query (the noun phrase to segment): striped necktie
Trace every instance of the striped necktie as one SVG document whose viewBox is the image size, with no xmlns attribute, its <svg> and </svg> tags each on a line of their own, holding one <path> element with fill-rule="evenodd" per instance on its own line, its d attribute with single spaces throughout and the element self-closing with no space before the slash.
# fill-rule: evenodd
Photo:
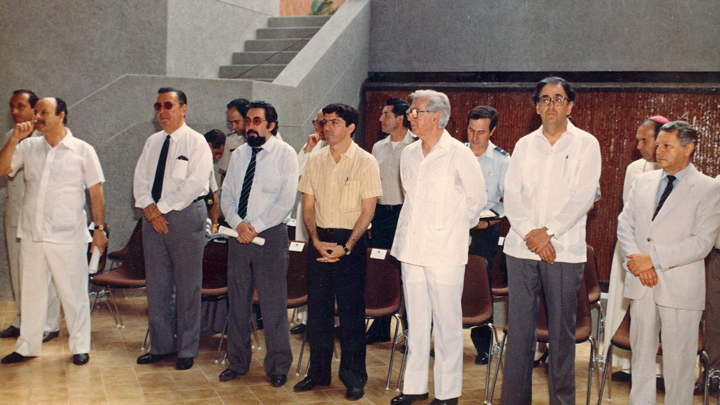
<svg viewBox="0 0 720 405">
<path fill-rule="evenodd" d="M 668 181 L 667 185 L 659 201 L 652 218 L 654 220 L 657 214 L 658 214 L 664 203 L 672 191 L 673 189 L 673 182 L 674 182 L 676 178 L 672 175 L 668 175 L 667 177 Z"/>
<path fill-rule="evenodd" d="M 263 149 L 259 147 L 252 147 L 252 156 L 247 168 L 245 175 L 239 200 L 238 211 L 239 216 L 244 220 L 247 214 L 247 210 L 248 202 L 253 182 L 256 165 L 256 155 Z"/>
</svg>

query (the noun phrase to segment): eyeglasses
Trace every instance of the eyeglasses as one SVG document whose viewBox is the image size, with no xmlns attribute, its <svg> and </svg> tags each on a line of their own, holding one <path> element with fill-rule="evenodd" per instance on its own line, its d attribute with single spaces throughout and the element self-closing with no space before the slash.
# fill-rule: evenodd
<svg viewBox="0 0 720 405">
<path fill-rule="evenodd" d="M 566 97 L 560 96 L 548 97 L 550 96 L 544 96 L 540 97 L 537 103 L 541 106 L 547 106 L 550 104 L 551 100 L 556 107 L 561 107 L 565 105 L 568 100 Z"/>
<path fill-rule="evenodd" d="M 425 112 L 426 113 L 434 113 L 437 111 L 425 110 L 420 110 L 416 108 L 411 108 L 406 111 L 406 114 L 410 117 L 414 118 L 418 118 L 419 113 Z"/>
<path fill-rule="evenodd" d="M 318 120 L 314 119 L 316 120 L 312 120 L 312 124 L 315 125 L 321 124 L 322 126 L 323 120 Z"/>
<path fill-rule="evenodd" d="M 153 106 L 156 111 L 159 111 L 164 108 L 166 110 L 171 110 L 175 104 L 171 102 L 167 101 L 163 103 L 157 102 L 153 105 Z"/>
<path fill-rule="evenodd" d="M 244 121 L 245 125 L 249 125 L 251 124 L 255 125 L 259 125 L 263 122 L 267 122 L 267 120 L 262 119 L 258 117 L 253 117 L 255 118 L 245 118 Z"/>
</svg>

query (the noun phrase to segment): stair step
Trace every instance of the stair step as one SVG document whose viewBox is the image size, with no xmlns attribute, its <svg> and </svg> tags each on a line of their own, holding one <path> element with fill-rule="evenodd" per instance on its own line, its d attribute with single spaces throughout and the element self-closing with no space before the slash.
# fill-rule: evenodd
<svg viewBox="0 0 720 405">
<path fill-rule="evenodd" d="M 219 74 L 220 78 L 236 78 L 247 79 L 270 78 L 276 77 L 287 65 L 283 64 L 269 64 L 255 67 L 257 65 L 231 65 L 221 66 Z"/>
<path fill-rule="evenodd" d="M 256 39 L 275 39 L 298 38 L 312 37 L 315 33 L 319 32 L 319 28 L 313 27 L 294 27 L 292 28 L 261 28 L 256 30 Z"/>
<path fill-rule="evenodd" d="M 330 18 L 330 16 L 303 16 L 301 17 L 271 17 L 268 21 L 268 27 L 272 28 L 289 27 L 322 27 Z"/>
<path fill-rule="evenodd" d="M 288 51 L 280 53 L 270 52 L 242 52 L 234 53 L 232 57 L 232 64 L 256 64 L 260 63 L 281 64 L 287 64 L 299 53 L 296 51 Z"/>
<path fill-rule="evenodd" d="M 251 52 L 260 51 L 268 51 L 272 52 L 281 51 L 299 51 L 307 44 L 310 38 L 305 39 L 258 39 L 245 41 L 245 51 Z"/>
</svg>

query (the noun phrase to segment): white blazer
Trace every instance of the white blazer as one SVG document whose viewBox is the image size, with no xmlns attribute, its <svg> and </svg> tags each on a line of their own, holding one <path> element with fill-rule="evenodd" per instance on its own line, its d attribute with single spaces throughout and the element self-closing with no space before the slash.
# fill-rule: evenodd
<svg viewBox="0 0 720 405">
<path fill-rule="evenodd" d="M 712 248 L 720 226 L 720 183 L 701 173 L 691 164 L 688 172 L 677 183 L 656 218 L 652 221 L 659 184 L 664 171 L 660 170 L 645 173 L 637 177 L 627 202 L 618 219 L 618 238 L 624 256 L 640 253 L 649 254 L 654 247 L 659 259 L 658 282 L 653 293 L 657 305 L 680 309 L 703 310 L 705 306 L 705 273 L 704 259 Z M 650 287 L 643 286 L 638 277 L 628 272 L 625 281 L 624 296 L 630 299 L 641 299 Z M 627 257 L 624 264 L 627 271 Z"/>
</svg>

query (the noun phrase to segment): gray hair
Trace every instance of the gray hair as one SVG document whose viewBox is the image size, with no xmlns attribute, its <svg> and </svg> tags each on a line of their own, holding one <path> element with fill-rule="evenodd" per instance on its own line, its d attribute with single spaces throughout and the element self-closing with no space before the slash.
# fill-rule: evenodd
<svg viewBox="0 0 720 405">
<path fill-rule="evenodd" d="M 427 98 L 428 102 L 426 108 L 427 110 L 441 113 L 438 123 L 438 128 L 444 129 L 449 120 L 451 112 L 451 108 L 449 100 L 446 94 L 432 90 L 418 90 L 409 95 L 411 100 L 414 100 L 418 98 Z"/>
<path fill-rule="evenodd" d="M 663 125 L 660 129 L 660 131 L 669 132 L 677 132 L 677 138 L 680 144 L 684 147 L 691 143 L 695 144 L 695 148 L 697 148 L 698 142 L 698 131 L 694 128 L 686 121 L 674 121 Z M 691 155 L 691 157 L 694 153 L 694 149 Z"/>
</svg>

